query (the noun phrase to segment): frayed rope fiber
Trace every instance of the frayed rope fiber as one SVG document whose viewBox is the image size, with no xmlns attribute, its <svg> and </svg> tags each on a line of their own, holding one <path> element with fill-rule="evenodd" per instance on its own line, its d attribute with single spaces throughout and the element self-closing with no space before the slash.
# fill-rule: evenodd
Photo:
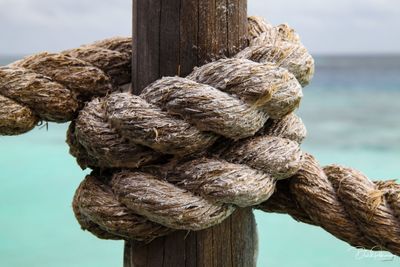
<svg viewBox="0 0 400 267">
<path fill-rule="evenodd" d="M 249 46 L 232 58 L 217 60 L 195 69 L 185 78 L 165 77 L 151 84 L 138 96 L 119 91 L 119 86 L 130 81 L 131 42 L 129 38 L 115 38 L 55 54 L 44 53 L 32 56 L 0 69 L 0 102 L 5 108 L 0 111 L 0 135 L 11 135 L 25 132 L 33 128 L 39 120 L 61 122 L 72 120 L 67 135 L 70 151 L 82 168 L 93 168 L 92 173 L 85 178 L 76 192 L 73 202 L 74 213 L 82 228 L 103 239 L 137 240 L 147 242 L 176 230 L 201 230 L 222 222 L 237 208 L 250 206 L 269 212 L 288 213 L 297 220 L 322 227 L 332 234 L 354 246 L 388 251 L 400 256 L 400 186 L 392 181 L 374 183 L 355 170 L 338 166 L 321 167 L 312 156 L 302 152 L 300 146 L 306 134 L 305 125 L 294 113 L 302 97 L 302 87 L 310 83 L 314 70 L 314 62 L 295 31 L 285 24 L 274 27 L 258 17 L 250 17 L 249 22 Z"/>
</svg>

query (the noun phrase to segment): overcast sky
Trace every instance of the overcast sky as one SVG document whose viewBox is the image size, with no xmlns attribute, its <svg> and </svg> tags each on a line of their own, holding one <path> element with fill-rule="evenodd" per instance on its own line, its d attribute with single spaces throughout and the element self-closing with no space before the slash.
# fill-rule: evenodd
<svg viewBox="0 0 400 267">
<path fill-rule="evenodd" d="M 299 32 L 303 41 L 312 53 L 317 54 L 327 53 L 331 54 L 356 53 L 400 53 L 400 0 L 249 0 L 249 15 L 261 15 L 274 24 L 287 22 Z M 45 50 L 54 51 L 75 47 L 81 44 L 116 35 L 131 35 L 131 0 L 0 0 L 0 54 L 28 54 Z"/>
</svg>

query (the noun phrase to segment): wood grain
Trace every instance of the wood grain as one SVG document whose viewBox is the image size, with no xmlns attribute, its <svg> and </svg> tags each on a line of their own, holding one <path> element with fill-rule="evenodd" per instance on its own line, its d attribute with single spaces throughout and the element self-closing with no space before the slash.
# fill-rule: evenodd
<svg viewBox="0 0 400 267">
<path fill-rule="evenodd" d="M 257 233 L 255 219 L 253 214 L 251 208 L 247 208 L 238 210 L 229 218 L 222 223 L 214 227 L 204 230 L 196 232 L 192 232 L 178 231 L 166 237 L 159 238 L 147 245 L 137 242 L 126 242 L 125 248 L 124 263 L 124 267 L 173 267 L 177 266 L 188 267 L 249 267 L 256 266 L 257 246 Z"/>
</svg>

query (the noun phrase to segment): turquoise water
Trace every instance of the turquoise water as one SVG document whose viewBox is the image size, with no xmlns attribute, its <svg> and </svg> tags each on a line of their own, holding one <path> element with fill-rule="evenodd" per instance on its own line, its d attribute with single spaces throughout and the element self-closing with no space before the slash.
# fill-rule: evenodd
<svg viewBox="0 0 400 267">
<path fill-rule="evenodd" d="M 0 213 L 0 266 L 58 266 L 100 267 L 122 266 L 123 243 L 119 241 L 101 241 L 87 233 L 81 231 L 73 216 L 70 204 L 74 191 L 85 174 L 77 166 L 73 158 L 69 156 L 65 138 L 66 125 L 50 124 L 48 130 L 40 127 L 25 135 L 16 137 L 0 137 Z M 309 134 L 303 148 L 317 157 L 322 164 L 337 163 L 358 168 L 372 178 L 399 178 L 400 154 L 400 57 L 317 57 L 317 72 L 313 84 L 305 89 L 305 97 L 299 112 L 307 126 Z M 259 266 L 308 267 L 321 266 L 332 267 L 341 266 L 386 267 L 399 266 L 400 259 L 392 257 L 388 254 L 359 254 L 349 246 L 319 228 L 298 223 L 286 215 L 267 214 L 256 212 L 260 239 L 259 256 Z M 13 59 L 0 57 L 0 63 L 4 64 Z"/>
</svg>

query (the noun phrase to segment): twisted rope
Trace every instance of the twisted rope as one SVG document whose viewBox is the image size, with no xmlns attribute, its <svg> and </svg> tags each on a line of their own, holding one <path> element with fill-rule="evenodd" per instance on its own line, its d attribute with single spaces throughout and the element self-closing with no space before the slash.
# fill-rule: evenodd
<svg viewBox="0 0 400 267">
<path fill-rule="evenodd" d="M 165 78 L 157 81 L 145 89 L 140 97 L 124 93 L 113 94 L 108 97 L 90 102 L 81 112 L 76 122 L 75 128 L 71 126 L 68 137 L 72 153 L 77 156 L 81 166 L 116 168 L 138 167 L 156 161 L 165 154 L 184 155 L 202 151 L 216 142 L 219 134 L 232 139 L 241 139 L 251 136 L 262 128 L 268 117 L 282 117 L 296 108 L 302 95 L 301 88 L 292 74 L 271 64 L 260 64 L 243 59 L 223 59 L 198 68 L 186 78 Z M 175 167 L 155 168 L 155 170 L 168 169 L 154 177 L 142 172 L 126 172 L 114 174 L 109 185 L 116 199 L 131 211 L 171 228 L 196 230 L 203 229 L 216 224 L 231 214 L 234 205 L 241 206 L 250 206 L 267 199 L 272 194 L 275 183 L 274 175 L 281 172 L 280 177 L 284 178 L 296 172 L 300 166 L 301 154 L 297 143 L 280 138 L 270 139 L 255 137 L 247 148 L 255 154 L 264 148 L 276 153 L 264 153 L 264 166 L 254 159 L 254 165 L 262 169 L 263 173 L 244 165 L 232 164 L 221 159 L 203 158 L 177 164 Z M 82 214 L 92 213 L 81 206 L 82 197 L 78 190 L 73 205 L 79 209 L 78 218 L 82 219 Z M 234 149 L 235 141 L 231 150 L 229 161 L 234 162 L 239 160 L 241 148 Z M 142 235 L 135 233 L 128 235 L 118 234 L 127 239 L 143 239 Z M 147 194 L 149 205 L 144 205 L 142 191 L 153 190 L 151 194 Z M 298 151 L 287 157 L 280 154 L 286 146 L 286 151 Z M 291 120 L 300 123 L 300 135 L 304 135 L 305 130 L 299 119 Z M 102 222 L 94 222 L 100 229 L 107 229 L 107 225 Z M 116 180 L 121 181 L 123 176 L 123 186 L 119 187 L 112 184 Z M 188 190 L 187 199 L 181 199 L 183 189 Z M 186 211 L 187 203 L 191 203 L 190 212 Z M 83 227 L 89 230 L 94 228 L 81 223 Z M 115 216 L 111 210 L 107 217 L 112 218 Z M 147 178 L 144 184 L 140 183 L 143 176 Z M 159 176 L 164 177 L 164 181 L 159 180 Z M 164 195 L 171 190 L 171 195 Z M 159 209 L 165 205 L 166 209 Z"/>
<path fill-rule="evenodd" d="M 72 146 L 71 153 L 79 158 L 82 167 L 97 167 L 86 163 L 84 157 L 79 157 L 78 153 L 85 154 L 84 150 L 94 159 L 99 162 L 98 166 L 112 168 L 125 168 L 138 167 L 160 158 L 163 154 L 184 155 L 202 151 L 216 142 L 219 134 L 234 139 L 240 139 L 251 136 L 261 129 L 269 117 L 282 117 L 296 108 L 302 96 L 301 89 L 294 76 L 283 69 L 242 59 L 224 59 L 208 64 L 194 71 L 189 77 L 198 80 L 203 78 L 197 73 L 209 72 L 209 80 L 203 80 L 219 89 L 192 81 L 187 78 L 169 77 L 161 79 L 147 87 L 139 97 L 126 93 L 115 93 L 106 98 L 92 100 L 81 112 L 77 119 L 74 134 L 70 134 L 69 143 L 78 143 L 73 140 L 79 140 L 79 146 Z M 250 91 L 240 90 L 244 87 Z M 223 64 L 226 69 L 220 69 Z M 217 73 L 216 68 L 222 71 Z M 256 78 L 252 78 L 253 73 Z"/>
<path fill-rule="evenodd" d="M 339 238 L 354 246 L 372 249 L 385 249 L 399 256 L 399 202 L 400 196 L 399 185 L 392 181 L 371 183 L 365 176 L 354 170 L 337 166 L 331 166 L 321 169 L 312 156 L 306 154 L 302 160 L 300 170 L 294 166 L 292 173 L 298 172 L 289 179 L 278 182 L 276 191 L 269 199 L 256 207 L 269 212 L 275 212 L 288 213 L 298 220 L 320 226 Z M 163 175 L 158 174 L 163 180 L 211 199 L 214 197 L 206 192 L 212 192 L 218 196 L 215 200 L 222 199 L 233 204 L 238 195 L 219 195 L 219 190 L 212 186 L 213 179 L 203 175 L 189 172 L 193 169 L 202 169 L 196 165 L 203 162 L 210 166 L 218 166 L 217 168 L 210 167 L 212 171 L 222 170 L 220 166 L 208 162 L 216 158 L 236 164 L 244 164 L 254 170 L 258 170 L 273 177 L 272 182 L 263 185 L 271 191 L 264 191 L 267 196 L 273 192 L 275 185 L 274 181 L 280 177 L 281 173 L 290 173 L 290 167 L 286 166 L 285 171 L 281 172 L 274 165 L 271 160 L 262 159 L 262 157 L 277 151 L 288 154 L 280 154 L 275 159 L 280 159 L 297 154 L 283 146 L 278 149 L 268 149 L 268 146 L 261 146 L 259 150 L 251 149 L 256 139 L 273 140 L 277 137 L 285 138 L 299 142 L 304 138 L 305 130 L 303 125 L 295 122 L 298 118 L 291 114 L 282 120 L 270 120 L 252 137 L 236 141 L 225 139 L 219 139 L 217 143 L 209 149 L 208 156 L 215 157 L 211 159 L 199 159 L 185 163 L 176 164 L 175 171 L 170 171 Z M 292 34 L 291 41 L 299 40 L 290 31 L 282 31 Z M 197 81 L 207 83 L 209 79 L 205 76 Z M 242 187 L 236 180 L 233 188 Z M 266 161 L 272 172 L 265 169 Z M 245 205 L 250 205 L 250 202 L 241 202 Z M 173 228 L 181 229 L 174 225 L 169 225 Z M 221 171 L 217 176 L 224 176 Z M 157 170 L 164 168 L 158 165 Z M 253 180 L 251 184 L 259 184 Z M 231 192 L 224 188 L 223 192 Z M 205 72 L 201 70 L 199 76 Z M 261 181 L 267 182 L 269 180 L 263 179 Z M 126 236 L 122 238 L 136 238 Z M 294 162 L 288 159 L 287 163 Z M 136 197 L 141 198 L 139 193 Z M 218 69 L 215 73 L 222 71 Z"/>
<path fill-rule="evenodd" d="M 0 134 L 18 134 L 33 128 L 38 120 L 61 122 L 74 119 L 84 103 L 89 100 L 69 127 L 67 138 L 71 152 L 83 168 L 89 167 L 95 169 L 81 184 L 74 197 L 73 208 L 77 219 L 83 228 L 101 238 L 110 239 L 133 239 L 148 242 L 175 229 L 200 230 L 219 223 L 231 214 L 236 207 L 254 206 L 265 211 L 287 213 L 299 221 L 321 226 L 332 234 L 354 246 L 387 250 L 400 256 L 400 202 L 400 186 L 393 181 L 372 183 L 362 174 L 352 169 L 336 166 L 321 168 L 313 157 L 301 152 L 299 145 L 305 136 L 305 128 L 300 119 L 292 113 L 298 106 L 302 96 L 301 87 L 308 84 L 314 71 L 313 61 L 296 33 L 286 24 L 274 27 L 257 17 L 250 17 L 249 21 L 250 45 L 231 59 L 222 59 L 197 68 L 187 78 L 169 77 L 161 79 L 146 88 L 139 97 L 124 93 L 114 93 L 101 98 L 90 98 L 104 95 L 130 80 L 130 66 L 131 48 L 129 39 L 114 39 L 102 41 L 58 54 L 39 54 L 0 69 L 0 104 L 5 107 L 0 112 Z"/>
<path fill-rule="evenodd" d="M 39 121 L 64 122 L 74 119 L 77 113 L 82 108 L 82 103 L 94 96 L 102 96 L 111 91 L 115 91 L 117 87 L 130 81 L 130 74 L 132 49 L 130 38 L 111 38 L 75 49 L 68 50 L 58 54 L 41 53 L 16 62 L 7 67 L 0 68 L 0 102 L 3 108 L 0 112 L 0 135 L 15 135 L 24 133 L 32 129 Z M 314 68 L 312 58 L 301 43 L 297 42 L 293 44 L 299 48 L 300 53 L 281 53 L 279 60 L 269 56 L 269 50 L 263 57 L 263 52 L 257 52 L 260 58 L 252 57 L 251 53 L 241 55 L 242 58 L 263 62 L 271 61 L 290 70 L 302 84 L 306 84 L 311 78 Z M 279 38 L 285 42 L 274 42 L 276 29 L 262 35 L 271 37 L 268 39 L 253 35 L 255 43 L 262 46 L 272 46 L 279 51 L 283 50 L 284 43 L 295 41 L 290 36 L 295 32 L 286 25 L 286 34 L 280 34 Z M 301 57 L 308 62 L 301 64 Z M 251 18 L 249 25 L 251 31 L 252 26 Z"/>
<path fill-rule="evenodd" d="M 267 212 L 287 213 L 297 220 L 307 223 L 320 226 L 338 238 L 354 246 L 368 249 L 385 250 L 389 251 L 396 255 L 400 255 L 400 186 L 393 181 L 377 182 L 371 182 L 365 175 L 353 169 L 334 165 L 321 168 L 313 156 L 305 154 L 305 161 L 298 173 L 292 177 L 278 183 L 276 192 L 268 201 L 256 207 Z M 253 38 L 252 45 L 257 47 L 257 43 L 273 38 L 278 42 L 290 41 L 291 44 L 281 45 L 282 51 L 289 51 L 292 44 L 301 43 L 297 34 L 284 24 L 276 27 L 272 27 L 259 18 L 253 16 L 249 21 L 249 33 Z M 240 52 L 250 58 L 264 58 L 270 62 L 269 54 L 265 50 L 272 50 L 261 46 L 252 50 Z M 293 74 L 302 73 L 307 78 L 307 71 L 298 71 L 291 69 Z M 300 78 L 299 82 L 303 85 L 308 82 Z M 297 49 L 292 48 L 293 55 L 302 48 Z M 281 67 L 286 65 L 283 59 Z M 303 57 L 303 62 L 308 61 Z M 297 70 L 302 70 L 301 66 Z"/>
<path fill-rule="evenodd" d="M 199 230 L 218 224 L 232 213 L 236 206 L 243 207 L 256 205 L 268 199 L 274 191 L 276 180 L 286 178 L 296 173 L 303 162 L 299 144 L 305 136 L 305 129 L 300 119 L 291 113 L 298 107 L 302 94 L 301 87 L 292 73 L 271 63 L 259 63 L 245 59 L 234 58 L 218 60 L 197 68 L 187 78 L 167 77 L 159 80 L 145 88 L 139 97 L 126 93 L 114 93 L 104 98 L 97 98 L 87 104 L 69 130 L 67 140 L 73 154 L 83 168 L 117 169 L 105 176 L 96 178 L 94 174 L 86 178 L 74 198 L 74 209 L 81 226 L 102 238 L 125 239 L 133 239 L 149 241 L 168 232 L 156 230 L 162 225 L 174 229 Z M 123 209 L 141 218 L 139 228 L 147 231 L 129 231 L 129 225 L 117 225 L 121 231 L 115 229 L 115 222 Z M 98 205 L 111 198 L 115 201 L 112 207 L 120 207 L 116 210 Z M 268 119 L 270 126 L 268 130 L 263 128 Z M 119 170 L 119 168 L 141 168 L 134 170 Z M 279 123 L 270 120 L 285 117 Z M 284 124 L 296 124 L 294 128 Z M 154 233 L 149 236 L 147 229 Z M 286 134 L 285 129 L 293 129 Z M 160 224 L 154 227 L 153 222 Z M 159 165 L 163 161 L 168 163 Z"/>
<path fill-rule="evenodd" d="M 88 230 L 99 238 L 108 239 L 135 239 L 141 241 L 150 241 L 155 238 L 172 232 L 173 230 L 152 222 L 139 215 L 132 212 L 127 208 L 119 203 L 112 192 L 110 187 L 107 185 L 107 181 L 105 177 L 100 175 L 87 176 L 76 191 L 73 203 L 73 209 L 76 217 L 82 228 Z"/>
<path fill-rule="evenodd" d="M 250 46 L 238 53 L 235 57 L 242 58 L 246 58 L 258 62 L 270 62 L 280 67 L 288 69 L 298 80 L 302 86 L 306 86 L 311 80 L 314 73 L 314 60 L 300 40 L 300 38 L 296 32 L 286 24 L 282 24 L 274 27 L 268 23 L 266 23 L 264 19 L 259 17 L 250 17 L 248 21 L 249 27 L 249 34 L 251 37 Z"/>
<path fill-rule="evenodd" d="M 224 140 L 211 147 L 207 153 L 202 156 L 193 155 L 194 159 L 185 159 L 177 158 L 162 165 L 152 165 L 146 166 L 137 171 L 117 170 L 99 181 L 105 181 L 96 185 L 108 189 L 102 191 L 86 184 L 90 183 L 94 176 L 88 176 L 82 183 L 81 188 L 88 188 L 84 191 L 78 190 L 74 199 L 74 206 L 78 213 L 77 217 L 83 228 L 92 232 L 101 238 L 108 238 L 108 235 L 100 235 L 98 229 L 117 235 L 113 238 L 134 239 L 150 241 L 157 236 L 137 231 L 126 234 L 130 231 L 119 225 L 120 233 L 112 229 L 108 231 L 109 226 L 119 215 L 119 209 L 126 209 L 135 214 L 139 214 L 154 222 L 174 229 L 197 230 L 204 229 L 219 223 L 231 214 L 235 206 L 243 207 L 253 206 L 266 200 L 271 196 L 275 189 L 276 180 L 286 178 L 297 172 L 303 161 L 298 142 L 286 138 L 301 141 L 305 136 L 305 129 L 300 119 L 292 114 L 279 121 L 273 121 L 267 124 L 269 129 L 261 129 L 257 135 L 240 141 Z M 116 209 L 108 209 L 102 204 L 104 201 L 93 200 L 93 191 L 98 199 L 113 197 Z M 142 219 L 144 229 L 152 228 Z M 160 232 L 159 236 L 163 235 L 169 232 Z M 96 219 L 97 217 L 105 219 L 106 221 Z M 101 208 L 101 213 L 95 212 Z M 276 136 L 266 135 L 272 133 Z M 155 228 L 153 233 L 158 233 Z M 92 223 L 87 226 L 88 221 Z"/>
<path fill-rule="evenodd" d="M 377 249 L 389 251 L 396 255 L 400 255 L 400 186 L 393 181 L 379 182 L 372 182 L 365 176 L 356 170 L 335 165 L 321 167 L 312 155 L 305 155 L 305 162 L 297 174 L 289 179 L 278 183 L 278 191 L 266 202 L 256 207 L 267 212 L 287 213 L 297 220 L 322 227 L 338 238 L 354 246 L 369 249 Z"/>
<path fill-rule="evenodd" d="M 131 55 L 131 42 L 129 38 L 112 38 L 79 48 L 66 51 L 59 54 L 49 53 L 42 53 L 34 55 L 13 63 L 9 66 L 0 68 L 0 103 L 2 107 L 0 114 L 0 135 L 13 135 L 25 133 L 33 128 L 40 120 L 54 122 L 65 122 L 74 119 L 78 111 L 82 107 L 82 102 L 94 96 L 103 96 L 112 91 L 116 90 L 118 86 L 130 81 Z"/>
</svg>

